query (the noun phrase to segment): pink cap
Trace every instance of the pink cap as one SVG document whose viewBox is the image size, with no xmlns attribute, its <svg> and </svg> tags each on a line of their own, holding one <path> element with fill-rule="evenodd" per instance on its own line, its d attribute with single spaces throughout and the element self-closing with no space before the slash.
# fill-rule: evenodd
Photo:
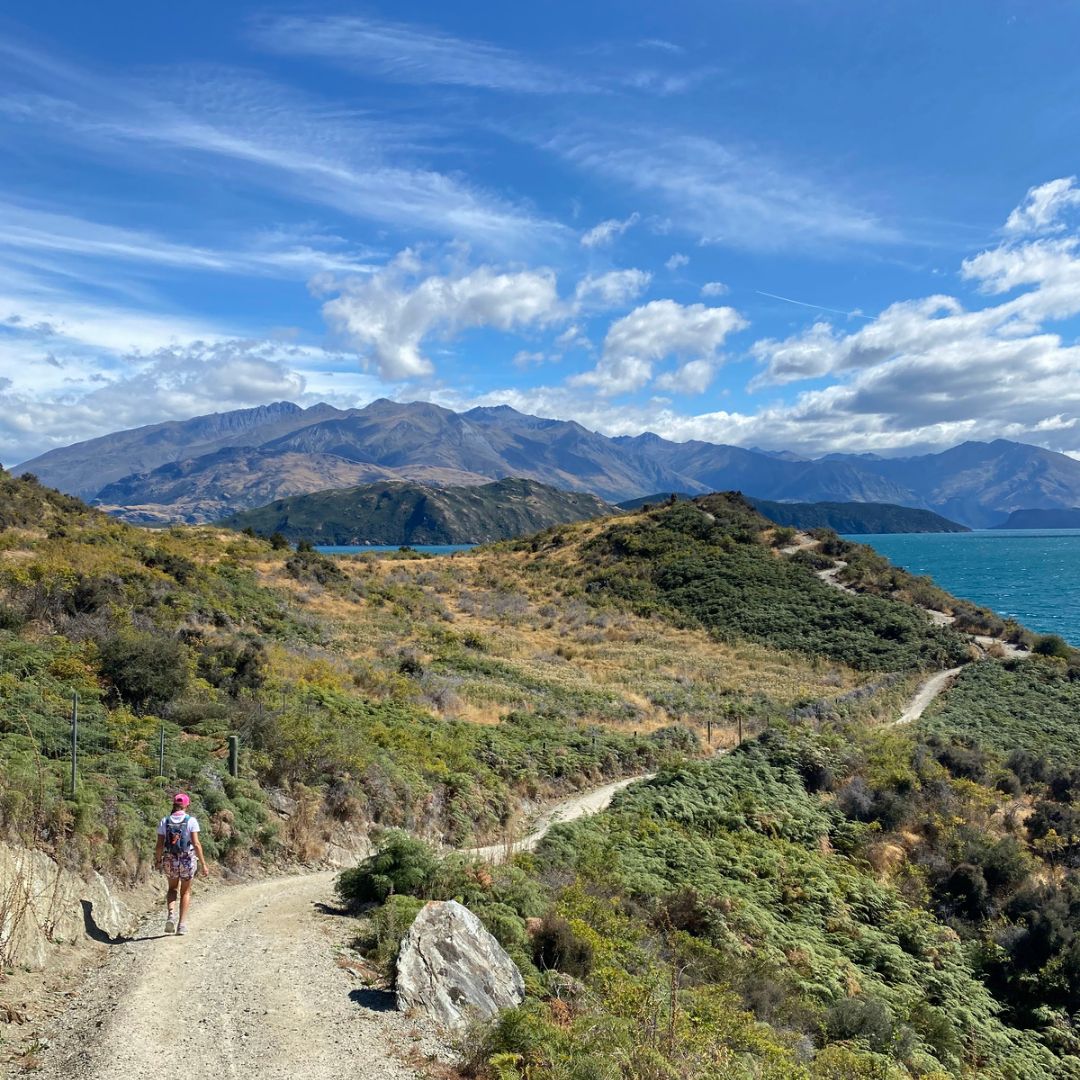
<svg viewBox="0 0 1080 1080">
<path fill-rule="evenodd" d="M 190 799 L 188 795 L 182 792 L 179 792 L 174 795 L 173 801 L 173 805 L 180 805 L 186 807 L 190 804 Z"/>
</svg>

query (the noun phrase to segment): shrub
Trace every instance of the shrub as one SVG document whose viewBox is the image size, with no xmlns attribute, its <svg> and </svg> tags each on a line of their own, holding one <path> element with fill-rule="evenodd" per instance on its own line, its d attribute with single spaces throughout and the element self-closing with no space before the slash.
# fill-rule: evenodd
<svg viewBox="0 0 1080 1080">
<path fill-rule="evenodd" d="M 160 634 L 128 632 L 106 639 L 100 646 L 100 670 L 122 701 L 139 711 L 155 711 L 181 694 L 188 682 L 187 650 L 174 638 Z"/>
<path fill-rule="evenodd" d="M 533 961 L 540 971 L 553 969 L 578 978 L 586 978 L 591 971 L 594 959 L 594 950 L 592 944 L 577 936 L 568 921 L 553 911 L 548 911 L 533 937 Z"/>
<path fill-rule="evenodd" d="M 377 852 L 356 867 L 342 871 L 336 882 L 337 893 L 344 902 L 354 905 L 373 901 L 382 902 L 392 895 L 401 894 L 420 896 L 438 868 L 437 857 L 427 844 L 400 830 L 390 830 L 384 836 Z"/>
<path fill-rule="evenodd" d="M 1048 634 L 1037 638 L 1032 649 L 1037 655 L 1062 659 L 1069 659 L 1073 651 L 1066 641 L 1058 635 Z"/>
</svg>

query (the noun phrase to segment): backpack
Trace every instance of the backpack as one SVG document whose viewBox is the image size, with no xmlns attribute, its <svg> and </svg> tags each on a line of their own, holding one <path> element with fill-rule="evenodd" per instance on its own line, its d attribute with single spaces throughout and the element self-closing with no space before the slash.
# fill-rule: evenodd
<svg viewBox="0 0 1080 1080">
<path fill-rule="evenodd" d="M 179 856 L 188 853 L 191 849 L 191 843 L 189 829 L 190 816 L 186 814 L 181 822 L 174 822 L 170 816 L 165 819 L 164 855 Z"/>
</svg>

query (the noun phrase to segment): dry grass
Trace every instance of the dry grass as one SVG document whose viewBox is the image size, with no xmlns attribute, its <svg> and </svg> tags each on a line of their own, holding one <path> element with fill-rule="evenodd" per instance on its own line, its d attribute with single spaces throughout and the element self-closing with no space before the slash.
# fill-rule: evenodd
<svg viewBox="0 0 1080 1080">
<path fill-rule="evenodd" d="M 714 746 L 731 745 L 737 718 L 773 714 L 803 702 L 838 696 L 864 682 L 866 677 L 841 665 L 748 643 L 724 644 L 697 629 L 679 629 L 659 617 L 643 618 L 624 611 L 594 607 L 572 595 L 578 570 L 572 545 L 554 553 L 564 573 L 550 573 L 552 551 L 545 552 L 548 573 L 530 572 L 536 557 L 527 552 L 480 551 L 416 560 L 387 559 L 367 554 L 337 560 L 348 577 L 345 585 L 325 588 L 292 580 L 279 560 L 263 559 L 255 566 L 264 583 L 289 594 L 297 606 L 330 626 L 337 678 L 374 694 L 411 695 L 440 715 L 483 724 L 496 723 L 510 711 L 562 710 L 588 722 L 646 733 L 678 721 L 704 731 L 709 720 L 714 724 Z M 592 522 L 570 528 L 575 542 L 584 539 L 602 526 Z M 298 676 L 311 659 L 299 658 L 276 668 Z"/>
</svg>

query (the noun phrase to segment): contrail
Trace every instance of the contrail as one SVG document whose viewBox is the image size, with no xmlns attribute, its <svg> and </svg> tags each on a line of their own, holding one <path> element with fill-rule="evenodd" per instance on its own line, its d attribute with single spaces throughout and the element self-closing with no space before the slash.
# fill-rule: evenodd
<svg viewBox="0 0 1080 1080">
<path fill-rule="evenodd" d="M 874 317 L 868 316 L 856 311 L 846 311 L 805 302 L 759 290 L 755 290 L 756 294 L 782 301 L 811 309 L 844 315 L 848 317 L 855 317 L 864 319 L 868 321 L 874 321 Z"/>
</svg>

